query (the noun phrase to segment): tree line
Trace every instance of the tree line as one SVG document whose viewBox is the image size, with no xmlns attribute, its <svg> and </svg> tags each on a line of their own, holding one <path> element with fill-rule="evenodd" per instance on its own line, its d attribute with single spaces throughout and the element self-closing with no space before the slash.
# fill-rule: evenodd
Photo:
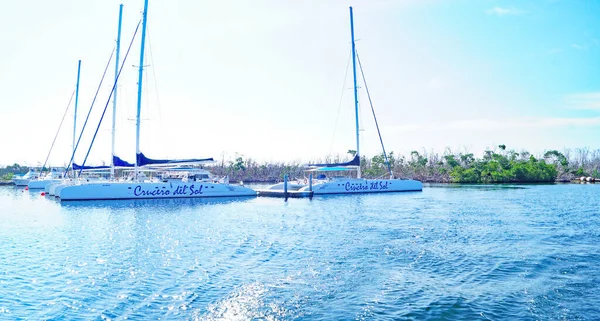
<svg viewBox="0 0 600 321">
<path fill-rule="evenodd" d="M 15 163 L 15 164 L 3 167 L 0 167 L 0 180 L 10 180 L 16 175 L 20 175 L 24 174 L 28 172 L 29 168 L 28 166 L 23 166 Z"/>
<path fill-rule="evenodd" d="M 409 156 L 396 155 L 393 151 L 386 155 L 381 153 L 372 157 L 361 156 L 361 173 L 364 178 L 388 178 L 390 168 L 395 178 L 418 179 L 423 182 L 464 183 L 519 183 L 568 181 L 582 176 L 600 178 L 600 150 L 590 150 L 586 148 L 547 151 L 540 155 L 533 155 L 526 151 L 508 150 L 504 144 L 492 150 L 486 150 L 479 158 L 468 152 L 454 152 L 447 148 L 444 153 L 412 151 Z M 283 180 L 283 175 L 288 174 L 291 179 L 302 179 L 308 176 L 305 165 L 297 161 L 289 162 L 260 162 L 237 154 L 236 157 L 205 167 L 216 176 L 229 176 L 231 182 L 243 181 L 248 182 L 274 182 Z M 29 167 L 16 164 L 0 168 L 0 180 L 10 180 L 14 175 L 25 174 Z M 338 163 L 350 160 L 355 154 L 355 150 L 349 150 L 347 155 L 324 158 L 311 163 Z"/>
<path fill-rule="evenodd" d="M 508 150 L 505 145 L 499 145 L 496 149 L 485 151 L 480 158 L 469 152 L 454 152 L 448 149 L 443 153 L 413 151 L 407 156 L 397 156 L 393 151 L 386 155 L 381 153 L 372 157 L 361 156 L 361 173 L 364 178 L 380 178 L 389 177 L 389 167 L 396 178 L 416 179 L 425 182 L 460 183 L 520 183 L 569 181 L 582 176 L 600 178 L 600 150 L 591 151 L 586 148 L 547 151 L 541 155 L 533 155 L 526 151 Z M 282 162 L 274 163 L 258 162 L 252 159 L 238 155 L 234 158 L 209 167 L 210 171 L 219 176 L 229 175 L 231 181 L 260 182 L 282 181 L 284 173 L 294 179 L 307 177 L 304 164 L 297 162 Z M 329 157 L 313 163 L 337 163 L 347 161 L 355 155 L 355 151 L 349 149 L 347 157 Z"/>
</svg>

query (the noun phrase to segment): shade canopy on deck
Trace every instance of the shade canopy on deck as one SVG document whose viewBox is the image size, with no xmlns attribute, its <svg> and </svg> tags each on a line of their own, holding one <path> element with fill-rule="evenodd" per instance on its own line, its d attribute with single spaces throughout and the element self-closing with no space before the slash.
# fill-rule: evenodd
<svg viewBox="0 0 600 321">
<path fill-rule="evenodd" d="M 306 170 L 307 171 L 313 172 L 314 171 L 324 171 L 328 172 L 333 171 L 349 171 L 356 170 L 356 168 L 337 166 L 339 167 L 318 167 Z"/>
</svg>

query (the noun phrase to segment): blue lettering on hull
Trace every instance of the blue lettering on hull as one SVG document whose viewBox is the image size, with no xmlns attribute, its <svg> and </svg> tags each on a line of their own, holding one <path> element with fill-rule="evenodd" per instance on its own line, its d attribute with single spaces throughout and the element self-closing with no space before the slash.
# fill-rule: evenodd
<svg viewBox="0 0 600 321">
<path fill-rule="evenodd" d="M 175 196 L 186 197 L 197 196 L 203 194 L 204 185 L 197 186 L 194 184 L 189 185 L 180 185 L 173 189 L 172 187 L 166 188 L 160 188 L 152 187 L 154 188 L 145 189 L 140 185 L 136 186 L 133 191 L 136 197 L 158 197 Z"/>
<path fill-rule="evenodd" d="M 344 186 L 345 190 L 348 191 L 354 192 L 365 191 L 377 191 L 388 190 L 388 183 L 390 182 L 384 181 L 374 181 L 372 182 L 368 182 L 353 184 L 349 182 L 347 182 Z"/>
</svg>

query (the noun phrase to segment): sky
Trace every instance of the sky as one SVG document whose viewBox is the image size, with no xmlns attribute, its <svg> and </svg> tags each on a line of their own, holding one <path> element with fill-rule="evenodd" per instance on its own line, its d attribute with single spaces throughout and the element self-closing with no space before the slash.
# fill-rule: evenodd
<svg viewBox="0 0 600 321">
<path fill-rule="evenodd" d="M 502 143 L 509 148 L 539 154 L 551 149 L 600 148 L 600 9 L 600 2 L 588 0 L 479 0 L 314 0 L 296 1 L 256 0 L 252 1 L 150 0 L 143 80 L 140 150 L 150 158 L 213 158 L 226 161 L 238 156 L 263 162 L 305 162 L 338 155 L 344 157 L 349 149 L 356 149 L 350 51 L 349 6 L 353 6 L 356 43 L 386 150 L 407 156 L 413 149 L 422 152 L 471 152 L 477 155 Z M 73 138 L 74 104 L 66 108 L 76 84 L 78 59 L 82 64 L 77 116 L 77 137 L 83 131 L 74 161 L 82 164 L 99 123 L 98 133 L 85 164 L 90 165 L 110 164 L 113 101 L 108 98 L 114 82 L 115 64 L 111 60 L 102 86 L 98 86 L 116 43 L 119 3 L 124 5 L 120 60 L 132 44 L 118 81 L 115 154 L 131 162 L 135 157 L 135 125 L 138 67 L 140 63 L 140 34 L 131 42 L 143 8 L 143 0 L 54 0 L 4 1 L 0 13 L 0 166 L 16 163 L 30 165 L 62 165 L 71 159 Z M 372 157 L 382 151 L 362 77 L 359 70 L 360 154 Z M 103 122 L 98 121 L 106 105 Z M 98 88 L 98 97 L 89 111 Z"/>
</svg>

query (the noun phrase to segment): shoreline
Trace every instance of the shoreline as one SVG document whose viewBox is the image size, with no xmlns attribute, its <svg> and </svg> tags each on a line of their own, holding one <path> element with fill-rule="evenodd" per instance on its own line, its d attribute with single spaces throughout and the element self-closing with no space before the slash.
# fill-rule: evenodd
<svg viewBox="0 0 600 321">
<path fill-rule="evenodd" d="M 440 181 L 422 181 L 422 183 L 427 184 L 433 184 L 456 185 L 505 185 L 516 184 L 520 185 L 535 184 L 574 184 L 589 183 L 593 184 L 597 182 L 593 181 L 582 181 L 578 179 L 568 180 L 563 179 L 561 180 L 557 180 L 553 182 L 517 182 L 493 182 L 471 183 L 452 182 Z M 274 184 L 284 182 L 277 180 L 271 181 L 255 180 L 244 180 L 242 184 Z M 0 180 L 0 186 L 14 186 L 14 182 L 5 180 Z M 230 182 L 233 184 L 240 183 L 238 182 Z"/>
</svg>

